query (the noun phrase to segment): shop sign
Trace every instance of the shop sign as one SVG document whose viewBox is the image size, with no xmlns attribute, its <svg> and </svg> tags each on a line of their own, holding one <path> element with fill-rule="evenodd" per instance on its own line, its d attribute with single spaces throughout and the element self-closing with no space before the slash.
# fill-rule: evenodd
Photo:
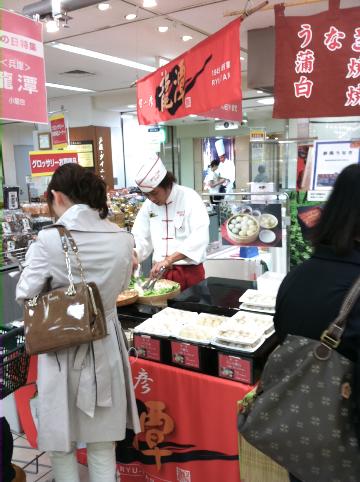
<svg viewBox="0 0 360 482">
<path fill-rule="evenodd" d="M 266 130 L 262 128 L 258 128 L 254 129 L 251 129 L 250 132 L 250 142 L 264 142 L 266 139 Z"/>
<path fill-rule="evenodd" d="M 339 9 L 339 0 L 329 0 L 329 10 L 312 16 L 304 16 L 300 17 L 286 16 L 284 4 L 275 5 L 276 49 L 275 72 L 275 101 L 273 113 L 273 118 L 303 118 L 329 116 L 354 116 L 360 114 L 360 7 Z"/>
<path fill-rule="evenodd" d="M 159 69 L 137 82 L 137 110 L 139 123 L 147 125 L 157 123 L 187 116 L 191 114 L 208 115 L 214 108 L 219 110 L 218 116 L 230 120 L 229 113 L 238 120 L 242 119 L 241 104 L 241 77 L 240 54 L 240 19 L 236 19 L 227 26 Z M 225 104 L 227 109 L 222 109 Z"/>
<path fill-rule="evenodd" d="M 68 147 L 68 131 L 65 118 L 65 114 L 61 113 L 62 114 L 56 114 L 51 116 L 49 120 L 50 120 L 51 131 L 52 145 L 54 149 L 64 149 Z"/>
<path fill-rule="evenodd" d="M 76 151 L 78 154 L 78 162 L 82 167 L 89 168 L 94 167 L 94 162 L 93 141 L 91 140 L 87 140 L 83 141 L 72 141 L 70 145 L 69 144 L 69 149 Z"/>
<path fill-rule="evenodd" d="M 30 19 L 0 8 L 1 33 L 0 42 L 1 53 L 0 84 L 1 99 L 0 114 L 1 119 L 48 124 L 46 85 L 45 87 L 45 74 L 42 23 Z"/>
<path fill-rule="evenodd" d="M 317 191 L 309 190 L 307 196 L 308 201 L 315 202 L 325 202 L 328 198 L 330 194 L 330 191 Z"/>
<path fill-rule="evenodd" d="M 311 183 L 311 191 L 331 191 L 338 175 L 344 168 L 351 164 L 360 163 L 360 147 L 352 147 L 352 141 L 316 141 L 314 144 L 314 158 Z"/>
<path fill-rule="evenodd" d="M 52 150 L 46 151 L 33 151 L 29 152 L 30 169 L 33 177 L 46 176 L 51 176 L 55 171 L 59 167 L 65 164 L 70 163 L 78 163 L 78 153 L 75 151 L 50 151 Z"/>
<path fill-rule="evenodd" d="M 98 144 L 98 154 L 99 158 L 98 160 L 99 170 L 99 174 L 102 179 L 105 180 L 105 155 L 104 144 L 104 140 L 102 136 L 99 136 L 97 140 Z"/>
</svg>

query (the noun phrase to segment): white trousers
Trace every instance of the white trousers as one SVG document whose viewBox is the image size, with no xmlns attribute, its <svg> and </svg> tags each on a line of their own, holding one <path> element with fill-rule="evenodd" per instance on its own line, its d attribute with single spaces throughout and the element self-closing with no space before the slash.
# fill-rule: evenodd
<svg viewBox="0 0 360 482">
<path fill-rule="evenodd" d="M 90 482 L 116 482 L 116 469 L 115 446 L 114 442 L 100 442 L 96 443 L 87 443 L 87 459 L 89 472 Z M 76 457 L 76 448 L 74 444 L 72 451 L 68 453 L 64 452 L 58 452 L 54 451 L 48 453 L 52 466 L 56 482 L 80 482 Z"/>
</svg>

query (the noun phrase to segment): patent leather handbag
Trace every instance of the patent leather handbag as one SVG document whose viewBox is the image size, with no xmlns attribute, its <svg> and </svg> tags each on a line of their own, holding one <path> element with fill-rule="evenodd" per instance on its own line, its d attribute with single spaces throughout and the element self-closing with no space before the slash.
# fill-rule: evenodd
<svg viewBox="0 0 360 482">
<path fill-rule="evenodd" d="M 283 343 L 270 356 L 266 364 L 259 384 L 254 393 L 248 395 L 240 402 L 241 408 L 238 418 L 238 429 L 242 436 L 252 445 L 287 469 L 292 474 L 304 482 L 358 482 L 360 475 L 360 451 L 354 427 L 355 415 L 355 406 L 352 393 L 354 363 L 336 351 L 346 327 L 347 318 L 360 295 L 360 278 L 358 278 L 343 303 L 338 316 L 323 333 L 319 341 L 299 336 L 288 335 Z"/>
<path fill-rule="evenodd" d="M 69 284 L 68 286 L 54 289 L 40 294 L 25 302 L 24 317 L 26 350 L 30 355 L 54 352 L 86 343 L 101 339 L 107 335 L 105 314 L 100 294 L 96 283 L 86 281 L 77 246 L 70 232 L 62 226 L 53 225 L 59 232 L 65 259 Z M 81 282 L 74 284 L 71 263 L 69 253 L 69 245 L 74 254 L 80 273 Z"/>
</svg>

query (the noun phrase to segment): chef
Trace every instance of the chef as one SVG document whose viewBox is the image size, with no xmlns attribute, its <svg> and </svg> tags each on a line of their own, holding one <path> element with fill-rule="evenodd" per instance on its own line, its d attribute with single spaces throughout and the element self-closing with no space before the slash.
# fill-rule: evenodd
<svg viewBox="0 0 360 482">
<path fill-rule="evenodd" d="M 225 151 L 225 147 L 223 139 L 219 139 L 215 142 L 215 146 L 219 159 L 220 163 L 218 171 L 220 177 L 226 179 L 226 181 L 224 184 L 225 188 L 225 192 L 228 194 L 233 192 L 233 190 L 235 179 L 235 166 L 233 161 L 226 158 Z"/>
<path fill-rule="evenodd" d="M 206 250 L 209 240 L 209 219 L 206 207 L 198 194 L 192 189 L 177 184 L 174 175 L 166 169 L 160 158 L 157 155 L 141 167 L 135 179 L 138 186 L 147 198 L 137 216 L 132 231 L 135 239 L 137 262 L 143 261 L 153 252 L 153 267 L 151 271 L 151 277 L 155 277 L 161 268 L 165 267 L 167 271 L 163 277 L 180 283 L 182 290 L 200 282 L 205 278 L 203 263 L 206 257 Z"/>
</svg>

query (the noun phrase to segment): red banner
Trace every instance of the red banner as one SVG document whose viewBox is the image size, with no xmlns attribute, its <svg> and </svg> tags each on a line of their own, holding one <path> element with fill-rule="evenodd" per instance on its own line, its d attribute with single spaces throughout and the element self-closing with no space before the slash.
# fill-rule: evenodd
<svg viewBox="0 0 360 482">
<path fill-rule="evenodd" d="M 68 147 L 68 132 L 67 128 L 64 114 L 57 114 L 50 117 L 51 135 L 52 141 L 52 145 L 54 149 L 62 149 Z"/>
<path fill-rule="evenodd" d="M 230 119 L 241 120 L 241 77 L 240 54 L 240 19 L 236 19 L 227 26 L 156 71 L 137 82 L 137 109 L 139 124 L 153 124 L 187 116 L 191 114 L 205 114 L 214 109 L 219 109 L 213 116 L 225 119 Z M 223 108 L 226 104 L 227 108 Z"/>
<path fill-rule="evenodd" d="M 29 156 L 31 172 L 33 177 L 42 176 L 51 176 L 55 171 L 59 167 L 67 163 L 78 163 L 78 153 L 75 151 L 33 151 L 29 152 Z"/>
<path fill-rule="evenodd" d="M 0 20 L 1 32 L 0 45 L 1 51 L 0 88 L 1 92 L 0 115 L 1 119 L 48 124 L 47 108 L 47 100 L 45 80 L 44 53 L 42 31 L 42 23 L 5 10 L 0 9 Z"/>
<path fill-rule="evenodd" d="M 312 16 L 288 17 L 284 15 L 284 5 L 275 5 L 276 49 L 275 82 L 275 100 L 273 118 L 301 118 L 329 116 L 351 116 L 360 115 L 360 7 L 339 9 L 339 0 L 329 0 L 330 10 Z"/>
</svg>

